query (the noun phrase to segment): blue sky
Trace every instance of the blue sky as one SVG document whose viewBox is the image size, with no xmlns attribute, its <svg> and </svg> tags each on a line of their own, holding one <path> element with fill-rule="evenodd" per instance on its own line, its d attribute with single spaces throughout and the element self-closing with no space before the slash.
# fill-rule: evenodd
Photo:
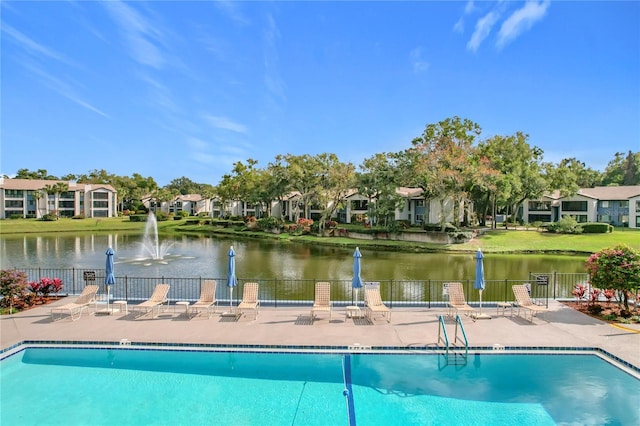
<svg viewBox="0 0 640 426">
<path fill-rule="evenodd" d="M 51 175 L 82 174 L 98 168 L 126 177 L 136 173 L 152 177 L 162 186 L 183 175 L 198 183 L 216 184 L 235 162 L 254 158 L 263 168 L 279 154 L 316 154 L 329 151 L 357 165 L 375 153 L 404 150 L 428 125 L 456 115 L 477 122 L 483 129 L 482 138 L 521 131 L 530 135 L 529 143 L 543 149 L 546 162 L 574 156 L 594 169 L 603 170 L 616 151 L 640 151 L 640 2 L 551 2 L 546 0 L 521 2 L 362 2 L 168 2 L 42 2 L 5 1 L 1 2 L 1 174 L 12 175 L 19 169 L 47 169 Z"/>
</svg>

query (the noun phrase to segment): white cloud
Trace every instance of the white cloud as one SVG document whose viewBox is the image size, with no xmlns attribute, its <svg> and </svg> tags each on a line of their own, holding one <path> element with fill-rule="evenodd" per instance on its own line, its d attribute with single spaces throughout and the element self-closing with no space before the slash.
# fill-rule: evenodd
<svg viewBox="0 0 640 426">
<path fill-rule="evenodd" d="M 58 52 L 43 45 L 33 40 L 14 28 L 2 22 L 2 31 L 12 39 L 17 42 L 20 46 L 34 56 L 37 55 L 42 55 L 64 63 L 73 65 L 71 61 Z"/>
<path fill-rule="evenodd" d="M 522 33 L 530 29 L 534 24 L 545 16 L 547 10 L 550 5 L 550 0 L 535 1 L 535 0 L 526 2 L 524 6 L 511 14 L 502 24 L 498 34 L 498 39 L 496 43 L 498 48 L 502 48 L 516 38 Z"/>
<path fill-rule="evenodd" d="M 422 47 L 417 47 L 410 51 L 410 58 L 412 65 L 414 73 L 420 73 L 424 72 L 429 69 L 430 64 L 422 58 Z"/>
<path fill-rule="evenodd" d="M 246 126 L 239 123 L 237 123 L 226 117 L 225 117 L 207 115 L 204 117 L 214 128 L 221 129 L 235 132 L 245 134 L 248 132 Z"/>
<path fill-rule="evenodd" d="M 129 5 L 119 1 L 110 1 L 103 3 L 114 20 L 120 28 L 127 43 L 127 47 L 133 59 L 142 64 L 156 68 L 161 68 L 166 62 L 160 50 L 151 39 L 156 39 L 160 36 L 160 32 L 146 19 Z"/>
<path fill-rule="evenodd" d="M 498 11 L 491 11 L 477 21 L 474 32 L 471 37 L 467 44 L 467 49 L 476 52 L 480 45 L 486 38 L 490 33 L 493 27 L 498 20 L 500 15 Z"/>
</svg>

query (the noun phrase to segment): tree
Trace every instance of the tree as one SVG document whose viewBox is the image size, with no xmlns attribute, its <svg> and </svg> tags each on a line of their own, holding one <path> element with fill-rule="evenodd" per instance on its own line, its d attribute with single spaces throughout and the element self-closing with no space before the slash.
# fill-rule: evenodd
<svg viewBox="0 0 640 426">
<path fill-rule="evenodd" d="M 461 202 L 465 202 L 468 197 L 466 190 L 472 171 L 469 161 L 473 153 L 472 145 L 481 132 L 479 125 L 468 119 L 461 119 L 456 116 L 436 123 L 427 125 L 421 137 L 415 138 L 412 142 L 412 146 L 401 155 L 404 171 L 404 181 L 406 186 L 418 187 L 423 189 L 424 201 L 428 202 L 432 199 L 438 199 L 440 203 L 440 224 L 443 231 L 446 221 L 445 200 L 449 197 L 454 200 L 453 213 L 455 223 L 459 223 L 458 207 Z"/>
<path fill-rule="evenodd" d="M 394 218 L 396 209 L 401 208 L 403 201 L 402 197 L 396 192 L 398 179 L 397 154 L 393 153 L 378 153 L 371 157 L 364 160 L 363 164 L 360 165 L 361 173 L 357 174 L 357 185 L 359 194 L 367 196 L 369 208 L 369 218 L 373 224 L 381 224 L 388 227 L 395 223 Z"/>
<path fill-rule="evenodd" d="M 613 160 L 609 162 L 603 174 L 602 184 L 606 186 L 625 185 L 640 185 L 640 152 L 634 153 L 630 150 L 626 156 L 621 152 L 616 152 Z"/>
<path fill-rule="evenodd" d="M 324 153 L 316 156 L 315 160 L 320 171 L 322 171 L 319 177 L 319 185 L 316 189 L 316 200 L 322 209 L 320 220 L 318 225 L 320 233 L 324 230 L 325 224 L 333 215 L 342 204 L 348 192 L 355 184 L 355 166 L 351 163 L 341 163 L 336 155 L 331 153 Z"/>
<path fill-rule="evenodd" d="M 628 301 L 630 293 L 636 290 L 640 285 L 640 252 L 629 247 L 623 244 L 610 248 L 604 249 L 591 255 L 585 263 L 585 267 L 588 274 L 591 285 L 600 289 L 615 289 L 618 295 L 618 299 L 623 304 L 625 311 L 629 312 L 629 305 Z"/>
<path fill-rule="evenodd" d="M 310 208 L 312 204 L 316 199 L 317 191 L 320 186 L 320 180 L 324 172 L 317 158 L 307 154 L 299 156 L 288 154 L 282 157 L 286 163 L 286 170 L 291 190 L 299 193 L 299 198 L 295 208 L 295 222 L 300 218 L 300 206 L 304 207 L 303 217 L 309 219 L 310 217 Z"/>
<path fill-rule="evenodd" d="M 46 169 L 39 169 L 35 172 L 25 168 L 23 169 L 19 169 L 16 174 L 15 178 L 18 179 L 42 180 L 57 180 L 58 178 L 52 175 L 49 175 Z"/>
<path fill-rule="evenodd" d="M 200 192 L 201 185 L 184 176 L 173 180 L 164 188 L 174 193 L 176 192 L 182 195 L 192 194 L 196 194 Z"/>
<path fill-rule="evenodd" d="M 547 183 L 542 172 L 542 159 L 543 151 L 537 147 L 532 147 L 527 143 L 528 135 L 518 132 L 514 135 L 510 136 L 497 135 L 479 144 L 478 148 L 481 155 L 489 159 L 490 167 L 499 172 L 495 182 L 495 191 L 492 195 L 492 202 L 495 206 L 494 211 L 498 208 L 506 209 L 507 213 L 515 216 L 518 205 L 528 198 L 534 199 L 540 197 L 547 189 Z M 493 225 L 495 228 L 495 214 L 493 214 Z"/>
</svg>

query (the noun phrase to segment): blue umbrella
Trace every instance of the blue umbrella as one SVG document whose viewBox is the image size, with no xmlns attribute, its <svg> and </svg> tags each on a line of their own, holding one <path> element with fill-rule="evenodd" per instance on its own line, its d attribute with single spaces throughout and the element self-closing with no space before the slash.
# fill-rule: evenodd
<svg viewBox="0 0 640 426">
<path fill-rule="evenodd" d="M 114 251 L 110 246 L 106 252 L 106 255 L 105 282 L 104 280 L 107 292 L 107 312 L 109 308 L 109 297 L 110 289 L 111 285 L 115 284 L 114 267 Z"/>
<path fill-rule="evenodd" d="M 480 300 L 480 313 L 475 318 L 490 318 L 490 316 L 482 313 L 482 295 L 485 288 L 485 282 L 483 262 L 484 257 L 482 252 L 480 248 L 478 248 L 475 258 L 476 258 L 476 266 L 474 286 L 475 289 L 479 290 Z"/>
<path fill-rule="evenodd" d="M 363 282 L 361 276 L 361 260 L 362 256 L 359 250 L 359 246 L 355 250 L 353 255 L 354 259 L 354 263 L 353 268 L 354 276 L 352 280 L 352 288 L 356 290 L 356 296 L 355 305 L 357 306 L 357 290 L 363 287 Z"/>
<path fill-rule="evenodd" d="M 235 270 L 235 251 L 231 245 L 228 255 L 228 266 L 227 281 L 227 285 L 230 290 L 230 308 L 232 305 L 232 299 L 233 289 L 237 284 L 237 280 Z"/>
</svg>

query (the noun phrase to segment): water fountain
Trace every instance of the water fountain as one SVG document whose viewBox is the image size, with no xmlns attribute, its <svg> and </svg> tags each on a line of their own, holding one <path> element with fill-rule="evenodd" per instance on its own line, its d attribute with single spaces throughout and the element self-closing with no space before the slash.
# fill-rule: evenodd
<svg viewBox="0 0 640 426">
<path fill-rule="evenodd" d="M 142 244 L 143 256 L 148 253 L 152 260 L 162 260 L 168 254 L 168 250 L 172 244 L 168 244 L 164 242 L 160 245 L 159 241 L 157 220 L 153 211 L 150 211 L 147 218 Z"/>
</svg>

